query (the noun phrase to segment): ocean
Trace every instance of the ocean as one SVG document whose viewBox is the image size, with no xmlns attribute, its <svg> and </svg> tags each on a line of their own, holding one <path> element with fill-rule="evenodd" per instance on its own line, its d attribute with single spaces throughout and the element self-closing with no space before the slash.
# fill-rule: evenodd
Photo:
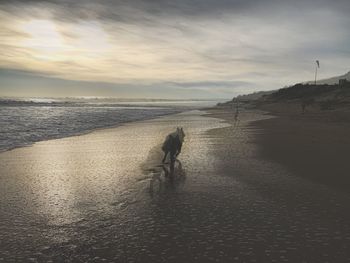
<svg viewBox="0 0 350 263">
<path fill-rule="evenodd" d="M 154 118 L 160 116 L 166 115 L 199 108 L 214 106 L 218 101 L 177 100 L 133 100 L 101 99 L 74 99 L 70 98 L 64 99 L 33 98 L 27 99 L 10 99 L 0 98 L 0 152 L 23 146 L 27 146 L 39 141 L 66 137 L 86 133 L 97 129 L 115 126 L 123 123 Z"/>
</svg>

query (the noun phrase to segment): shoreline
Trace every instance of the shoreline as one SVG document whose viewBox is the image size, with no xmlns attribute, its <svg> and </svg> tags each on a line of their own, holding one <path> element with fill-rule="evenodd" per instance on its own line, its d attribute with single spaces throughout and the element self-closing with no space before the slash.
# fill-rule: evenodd
<svg viewBox="0 0 350 263">
<path fill-rule="evenodd" d="M 84 135 L 40 142 L 32 146 L 0 154 L 0 236 L 2 243 L 0 258 L 15 262 L 38 261 L 70 262 L 96 260 L 116 262 L 260 262 L 286 261 L 343 262 L 350 258 L 347 242 L 350 238 L 349 196 L 298 177 L 275 162 L 261 158 L 255 139 L 261 130 L 250 126 L 252 121 L 264 119 L 268 117 L 253 110 L 241 112 L 239 123 L 234 125 L 232 111 L 200 112 L 195 111 L 165 116 L 155 119 L 131 123 L 109 129 L 104 129 Z M 167 170 L 161 162 L 161 145 L 168 133 L 178 126 L 184 127 L 186 138 L 172 176 L 167 175 Z"/>
<path fill-rule="evenodd" d="M 149 246 L 148 252 L 166 245 L 158 235 L 168 215 L 157 216 L 163 209 L 161 204 L 153 206 L 159 202 L 169 202 L 169 198 L 176 202 L 177 192 L 186 192 L 194 186 L 198 177 L 203 178 L 198 170 L 199 166 L 193 164 L 199 161 L 205 163 L 210 156 L 207 141 L 211 140 L 202 134 L 212 127 L 226 126 L 218 119 L 202 117 L 203 114 L 195 111 L 165 116 L 155 119 L 130 123 L 114 128 L 104 129 L 84 135 L 40 142 L 30 147 L 19 148 L 0 154 L 0 222 L 2 246 L 0 250 L 0 258 L 20 262 L 32 257 L 42 261 L 52 260 L 60 262 L 69 257 L 88 260 L 97 256 L 115 261 L 125 260 L 125 254 L 135 260 L 138 253 L 146 253 L 133 238 L 134 235 L 140 239 L 147 234 L 144 244 Z M 151 163 L 148 158 L 151 149 L 162 143 L 165 138 L 177 126 L 183 126 L 187 134 L 186 140 L 181 157 L 183 168 L 175 167 L 176 172 L 183 174 L 182 184 L 176 179 L 176 185 L 172 185 L 162 173 L 153 188 L 153 195 L 150 195 L 150 183 L 156 175 L 143 169 L 142 164 L 151 170 L 156 163 Z M 152 245 L 150 236 L 158 232 L 157 245 Z M 198 156 L 193 152 L 192 146 L 199 147 L 204 155 Z M 108 251 L 102 252 L 105 246 L 109 247 Z M 139 226 L 144 230 L 139 233 Z M 144 255 L 151 260 L 148 254 Z"/>
<path fill-rule="evenodd" d="M 21 145 L 14 146 L 10 148 L 6 149 L 0 149 L 0 154 L 4 153 L 5 152 L 12 151 L 19 148 L 23 148 L 30 147 L 38 143 L 52 140 L 56 140 L 73 137 L 79 136 L 83 136 L 100 130 L 108 129 L 112 129 L 123 126 L 124 125 L 151 120 L 171 115 L 181 114 L 180 113 L 196 110 L 202 111 L 201 110 L 203 109 L 191 109 L 189 110 L 181 110 L 173 112 L 150 117 L 151 118 L 147 118 L 136 120 L 131 120 L 110 125 L 111 126 L 99 127 L 88 130 L 83 131 L 72 134 L 68 134 L 56 137 L 48 138 L 44 138 L 41 140 L 36 141 Z"/>
</svg>

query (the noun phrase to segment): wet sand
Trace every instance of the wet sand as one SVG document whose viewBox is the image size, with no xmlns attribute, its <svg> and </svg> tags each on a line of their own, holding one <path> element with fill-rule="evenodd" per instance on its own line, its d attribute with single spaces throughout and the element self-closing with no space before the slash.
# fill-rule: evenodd
<svg viewBox="0 0 350 263">
<path fill-rule="evenodd" d="M 0 154 L 0 260 L 8 262 L 48 262 L 253 262 L 344 262 L 350 260 L 350 217 L 348 209 L 350 198 L 348 194 L 336 191 L 332 188 L 300 178 L 281 165 L 261 157 L 260 150 L 255 141 L 261 130 L 251 125 L 251 122 L 268 117 L 258 112 L 247 111 L 240 114 L 240 120 L 237 124 L 232 121 L 229 111 L 214 111 L 208 116 L 198 111 L 194 111 L 97 131 L 86 135 L 37 143 L 31 147 L 21 148 Z M 165 136 L 177 126 L 183 126 L 186 133 L 185 142 L 173 177 L 167 176 L 167 166 L 162 168 L 160 146 Z"/>
</svg>

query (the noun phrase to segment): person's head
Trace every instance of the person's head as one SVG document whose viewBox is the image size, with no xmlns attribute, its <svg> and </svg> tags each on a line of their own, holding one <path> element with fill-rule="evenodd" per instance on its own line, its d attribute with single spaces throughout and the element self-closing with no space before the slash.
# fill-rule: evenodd
<svg viewBox="0 0 350 263">
<path fill-rule="evenodd" d="M 183 141 L 185 136 L 185 134 L 182 127 L 180 128 L 181 127 L 177 127 L 177 134 L 178 134 L 181 141 Z"/>
</svg>

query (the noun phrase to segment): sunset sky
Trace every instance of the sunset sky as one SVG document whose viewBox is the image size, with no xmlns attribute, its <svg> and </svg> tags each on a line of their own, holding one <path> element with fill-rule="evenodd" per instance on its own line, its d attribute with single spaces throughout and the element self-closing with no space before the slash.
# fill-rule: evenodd
<svg viewBox="0 0 350 263">
<path fill-rule="evenodd" d="M 276 89 L 294 83 L 313 79 L 316 59 L 321 62 L 320 79 L 343 74 L 350 70 L 350 0 L 260 0 L 128 0 L 106 0 L 94 1 L 90 0 L 12 1 L 0 1 L 0 96 L 102 96 L 140 98 L 230 98 L 236 95 L 255 91 Z"/>
</svg>

